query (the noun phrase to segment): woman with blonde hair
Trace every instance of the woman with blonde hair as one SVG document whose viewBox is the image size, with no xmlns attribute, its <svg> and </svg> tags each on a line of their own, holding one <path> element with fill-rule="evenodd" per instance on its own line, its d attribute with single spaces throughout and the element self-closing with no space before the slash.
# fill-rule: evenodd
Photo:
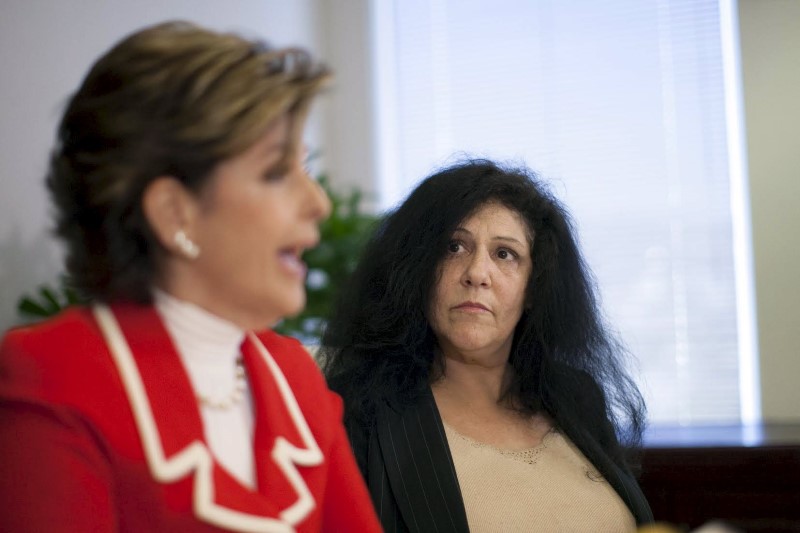
<svg viewBox="0 0 800 533">
<path fill-rule="evenodd" d="M 268 329 L 283 317 L 298 313 L 305 304 L 303 251 L 319 242 L 318 223 L 330 213 L 329 199 L 304 169 L 300 138 L 308 105 L 330 74 L 299 49 L 278 49 L 233 35 L 209 31 L 182 21 L 148 27 L 125 38 L 97 61 L 69 102 L 59 127 L 47 181 L 55 206 L 57 232 L 67 245 L 67 274 L 90 305 L 68 309 L 50 321 L 6 333 L 0 352 L 0 531 L 376 531 L 380 529 L 343 429 L 341 400 L 329 391 L 314 362 L 297 341 L 277 335 Z"/>
</svg>

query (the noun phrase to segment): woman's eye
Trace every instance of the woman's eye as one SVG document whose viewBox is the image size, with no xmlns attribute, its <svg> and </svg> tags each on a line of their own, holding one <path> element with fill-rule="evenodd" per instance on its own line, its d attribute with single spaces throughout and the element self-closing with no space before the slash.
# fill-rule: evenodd
<svg viewBox="0 0 800 533">
<path fill-rule="evenodd" d="M 505 249 L 500 249 L 497 253 L 497 257 L 500 259 L 504 260 L 515 259 L 517 255 L 513 252 L 509 250 Z"/>
<path fill-rule="evenodd" d="M 459 242 L 455 241 L 451 241 L 448 245 L 448 251 L 451 253 L 457 253 L 459 252 L 461 248 L 461 244 Z"/>
<path fill-rule="evenodd" d="M 282 169 L 270 169 L 264 173 L 264 177 L 265 181 L 271 182 L 280 181 L 286 176 L 286 172 Z"/>
</svg>

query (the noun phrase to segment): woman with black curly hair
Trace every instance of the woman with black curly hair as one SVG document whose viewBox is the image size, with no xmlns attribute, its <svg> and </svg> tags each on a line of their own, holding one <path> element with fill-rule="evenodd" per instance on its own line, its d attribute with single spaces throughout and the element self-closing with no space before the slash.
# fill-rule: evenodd
<svg viewBox="0 0 800 533">
<path fill-rule="evenodd" d="M 490 161 L 475 159 L 445 169 L 424 180 L 400 207 L 386 217 L 368 244 L 349 286 L 344 288 L 327 327 L 320 356 L 329 385 L 345 399 L 345 423 L 357 458 L 386 531 L 630 531 L 653 517 L 632 473 L 626 452 L 640 443 L 646 414 L 641 394 L 624 370 L 625 351 L 602 320 L 592 278 L 580 254 L 567 211 L 528 169 L 507 168 Z"/>
</svg>

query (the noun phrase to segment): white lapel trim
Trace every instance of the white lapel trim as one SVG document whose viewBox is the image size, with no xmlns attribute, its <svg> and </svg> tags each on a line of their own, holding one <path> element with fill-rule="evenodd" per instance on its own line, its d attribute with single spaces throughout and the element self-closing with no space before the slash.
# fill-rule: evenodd
<svg viewBox="0 0 800 533">
<path fill-rule="evenodd" d="M 247 336 L 254 343 L 273 375 L 287 409 L 306 448 L 298 448 L 282 437 L 277 437 L 271 455 L 298 495 L 297 501 L 285 510 L 281 511 L 279 520 L 233 510 L 214 502 L 213 460 L 207 447 L 200 441 L 195 441 L 170 458 L 165 455 L 158 430 L 142 380 L 129 346 L 112 311 L 106 305 L 95 305 L 92 310 L 118 369 L 143 443 L 143 447 L 150 470 L 155 479 L 163 483 L 175 481 L 195 471 L 193 497 L 193 505 L 196 515 L 202 520 L 220 527 L 244 532 L 291 533 L 295 531 L 294 527 L 314 509 L 315 501 L 307 485 L 295 465 L 314 466 L 322 464 L 324 457 L 304 417 L 285 377 L 275 361 L 257 337 L 251 333 Z"/>
</svg>

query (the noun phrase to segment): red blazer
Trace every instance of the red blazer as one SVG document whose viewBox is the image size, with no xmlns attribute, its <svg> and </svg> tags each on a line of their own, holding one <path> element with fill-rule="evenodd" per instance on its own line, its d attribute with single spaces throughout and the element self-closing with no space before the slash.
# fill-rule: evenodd
<svg viewBox="0 0 800 533">
<path fill-rule="evenodd" d="M 262 532 L 381 531 L 343 428 L 341 399 L 329 390 L 313 360 L 297 341 L 268 331 L 247 337 L 243 349 L 254 405 L 254 451 L 257 491 L 242 485 L 216 462 L 205 441 L 200 415 L 188 377 L 158 315 L 151 307 L 119 305 L 68 310 L 54 319 L 38 325 L 11 330 L 0 345 L 0 531 L 155 532 L 257 531 Z"/>
</svg>

